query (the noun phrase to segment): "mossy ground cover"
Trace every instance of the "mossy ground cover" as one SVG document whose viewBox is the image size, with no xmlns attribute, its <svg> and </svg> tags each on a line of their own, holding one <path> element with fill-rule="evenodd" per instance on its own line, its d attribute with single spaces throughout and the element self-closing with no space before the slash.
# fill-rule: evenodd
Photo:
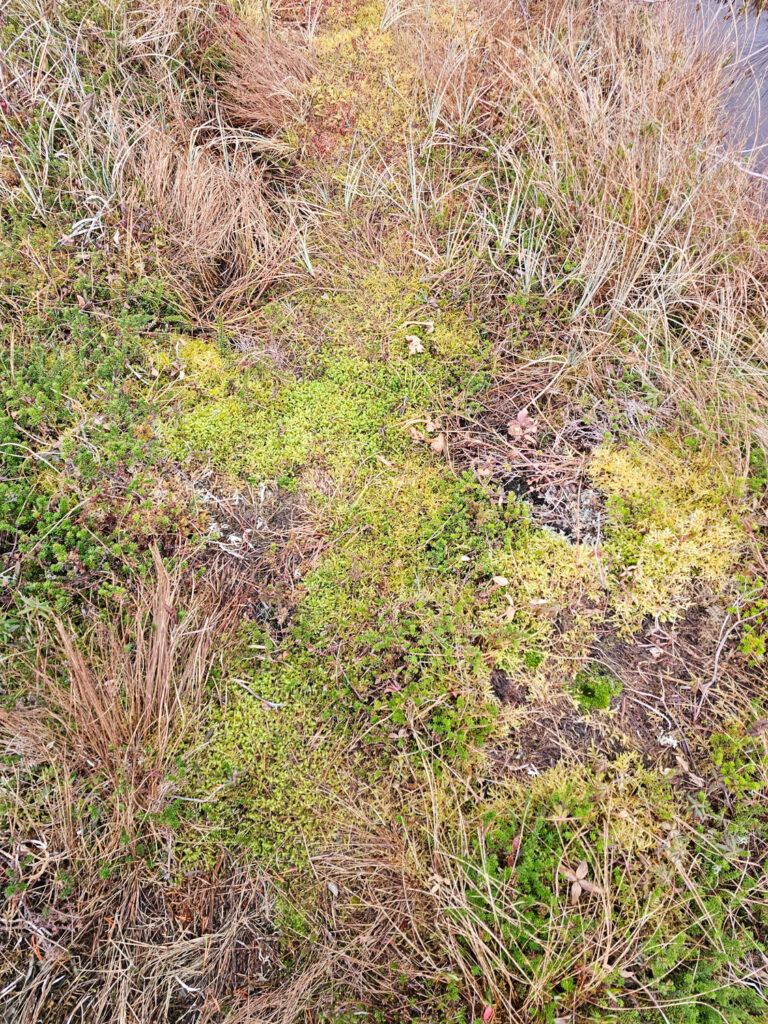
<svg viewBox="0 0 768 1024">
<path fill-rule="evenodd" d="M 173 1007 L 174 1019 L 464 1021 L 761 1021 L 765 1011 L 765 585 L 762 447 L 730 390 L 715 404 L 696 395 L 697 380 L 709 371 L 691 296 L 650 312 L 627 297 L 654 258 L 613 281 L 595 278 L 595 249 L 573 210 L 596 200 L 578 163 L 553 192 L 543 170 L 556 162 L 556 128 L 537 113 L 535 91 L 509 86 L 517 71 L 499 58 L 481 13 L 438 5 L 423 18 L 388 6 L 332 4 L 308 21 L 307 73 L 281 85 L 282 126 L 236 137 L 266 181 L 264 225 L 247 259 L 280 265 L 246 288 L 239 241 L 217 252 L 202 247 L 194 273 L 171 214 L 155 228 L 135 228 L 157 196 L 120 149 L 78 170 L 72 146 L 94 100 L 55 108 L 28 83 L 4 114 L 0 538 L 2 542 L 3 808 L 8 814 L 5 903 L 16 950 L 6 966 L 12 1013 L 33 1005 L 27 981 L 72 958 L 63 1013 L 98 1005 L 98 1021 L 119 1010 L 93 994 L 101 941 L 134 980 L 118 948 L 115 920 L 159 959 L 133 982 L 142 1023 Z M 260 74 L 222 43 L 219 9 L 153 22 L 130 6 L 112 13 L 71 4 L 56 27 L 48 88 L 103 85 L 133 68 L 119 109 L 168 129 L 228 172 L 233 137 L 213 130 L 221 82 Z M 156 550 L 179 582 L 172 608 L 158 599 L 151 636 L 182 639 L 196 653 L 177 676 L 159 669 L 167 649 L 123 628 L 156 574 Z M 549 485 L 548 501 L 590 514 L 576 534 L 545 519 L 533 499 L 535 474 L 546 463 L 579 467 Z M 600 214 L 634 231 L 662 192 L 638 200 L 628 188 Z M 80 217 L 99 173 L 120 193 L 86 229 Z M 198 997 L 210 966 L 195 959 L 200 941 L 223 950 L 218 995 Z M 269 896 L 258 906 L 219 887 L 257 871 Z M 262 45 L 264 11 L 227 12 L 242 37 Z M 269 242 L 270 216 L 298 226 L 289 258 Z M 561 734 L 557 764 L 528 741 L 553 725 Z M 32 1019 L 64 1020 L 45 982 Z M 65 47 L 78 25 L 115 48 Z M 269 29 L 294 44 L 288 13 L 272 13 Z M 130 742 L 107 730 L 118 710 L 135 731 Z M 736 333 L 743 345 L 760 318 L 750 305 Z M 528 366 L 555 367 L 534 389 L 523 385 Z M 169 970 L 158 950 L 177 941 L 181 966 Z M 165 922 L 135 932 L 137 907 Z M 17 67 L 36 66 L 37 49 L 17 47 Z M 671 377 L 678 349 L 697 370 Z M 86 701 L 95 701 L 90 730 L 77 725 Z M 501 394 L 510 419 L 488 419 Z M 262 513 L 267 493 L 285 515 Z M 141 705 L 166 709 L 161 727 Z M 180 696 L 157 695 L 165 678 Z M 218 292 L 213 314 L 199 297 Z"/>
</svg>

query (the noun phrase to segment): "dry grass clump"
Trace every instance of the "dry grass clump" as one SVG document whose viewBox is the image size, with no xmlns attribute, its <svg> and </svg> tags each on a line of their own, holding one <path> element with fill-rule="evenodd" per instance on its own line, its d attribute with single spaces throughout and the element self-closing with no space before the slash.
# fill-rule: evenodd
<svg viewBox="0 0 768 1024">
<path fill-rule="evenodd" d="M 126 785 L 132 798 L 122 809 L 128 813 L 154 810 L 163 805 L 163 769 L 168 765 L 174 744 L 180 743 L 198 706 L 211 663 L 211 646 L 222 617 L 221 609 L 198 607 L 192 594 L 189 611 L 180 621 L 177 609 L 181 584 L 180 576 L 170 577 L 155 546 L 152 551 L 156 575 L 154 587 L 142 590 L 134 614 L 105 633 L 102 650 L 95 652 L 98 666 L 92 667 L 62 620 L 53 621 L 58 641 L 55 653 L 65 661 L 58 666 L 42 648 L 32 673 L 39 701 L 25 724 L 23 711 L 0 714 L 0 724 L 10 737 L 24 736 L 39 743 L 39 761 L 45 761 L 52 742 L 59 748 L 60 757 L 73 763 L 85 761 L 91 768 L 104 772 L 115 791 Z M 51 728 L 42 727 L 40 707 L 47 708 L 54 716 Z M 124 818 L 120 826 L 130 834 L 134 831 L 129 818 Z"/>
<path fill-rule="evenodd" d="M 359 809 L 352 813 L 358 824 L 346 830 L 346 840 L 312 858 L 316 902 L 314 912 L 304 919 L 304 936 L 289 984 L 280 985 L 244 1001 L 232 1018 L 234 1024 L 275 1024 L 317 1018 L 343 1019 L 345 1013 L 365 1014 L 386 1009 L 392 1021 L 411 1020 L 419 1007 L 425 1014 L 435 1013 L 440 991 L 432 986 L 453 969 L 449 957 L 441 956 L 429 927 L 436 907 L 407 833 L 383 821 L 366 821 Z"/>
<path fill-rule="evenodd" d="M 23 756 L 25 767 L 51 774 L 59 781 L 50 794 L 63 800 L 59 813 L 51 814 L 50 825 L 67 845 L 63 857 L 78 851 L 87 859 L 84 833 L 77 828 L 78 813 L 71 802 L 80 781 L 99 806 L 98 818 L 105 826 L 99 835 L 99 855 L 106 865 L 126 841 L 134 842 L 151 816 L 162 811 L 174 789 L 166 776 L 174 757 L 192 727 L 211 665 L 213 637 L 224 621 L 222 610 L 189 596 L 187 614 L 179 611 L 181 575 L 170 577 L 154 547 L 156 583 L 141 590 L 133 613 L 109 627 L 99 627 L 91 652 L 86 656 L 62 621 L 55 618 L 53 636 L 47 637 L 43 628 L 35 662 L 21 669 L 30 676 L 30 701 L 0 712 L 0 735 L 8 756 Z"/>
<path fill-rule="evenodd" d="M 608 361 L 634 359 L 644 381 L 693 405 L 720 437 L 727 428 L 764 438 L 768 263 L 754 180 L 735 166 L 722 112 L 727 75 L 702 49 L 696 49 L 671 11 L 618 3 L 595 5 L 574 2 L 539 5 L 528 12 L 516 4 L 477 14 L 474 30 L 461 36 L 454 24 L 399 22 L 421 49 L 424 96 L 421 113 L 430 130 L 412 138 L 401 158 L 383 161 L 376 146 L 349 167 L 347 189 L 359 203 L 390 208 L 410 232 L 415 253 L 457 294 L 468 291 L 510 351 L 518 344 L 519 309 L 534 304 L 542 347 L 568 348 L 569 373 L 599 382 Z M 504 24 L 493 45 L 487 44 L 490 25 Z"/>
<path fill-rule="evenodd" d="M 148 130 L 131 155 L 130 166 L 141 186 L 144 199 L 167 228 L 175 280 L 193 298 L 193 307 L 204 317 L 208 315 L 211 302 L 219 309 L 257 301 L 266 289 L 286 273 L 297 272 L 293 262 L 300 233 L 298 207 L 279 194 L 264 163 L 245 140 L 217 134 L 211 141 L 203 141 L 200 134 L 177 124 L 175 132 L 158 127 Z"/>
<path fill-rule="evenodd" d="M 299 41 L 268 34 L 221 5 L 199 7 L 177 2 L 153 4 L 139 10 L 121 6 L 99 21 L 84 16 L 79 28 L 32 1 L 20 0 L 15 12 L 27 30 L 9 45 L 4 59 L 6 88 L 14 103 L 0 112 L 8 145 L 2 145 L 7 165 L 0 187 L 11 205 L 17 198 L 5 179 L 10 175 L 25 201 L 31 197 L 41 218 L 50 213 L 52 180 L 58 182 L 60 214 L 74 218 L 58 243 L 70 247 L 99 245 L 120 224 L 154 219 L 162 226 L 160 265 L 183 298 L 191 318 L 210 322 L 213 305 L 217 315 L 255 301 L 285 273 L 293 276 L 310 265 L 304 238 L 307 212 L 296 200 L 292 148 L 280 134 L 295 113 L 294 86 L 311 72 L 308 50 Z M 68 179 L 62 188 L 62 168 Z"/>
<path fill-rule="evenodd" d="M 231 999 L 237 988 L 264 980 L 276 967 L 271 930 L 273 897 L 265 879 L 245 865 L 233 868 L 223 857 L 211 871 L 179 878 L 174 845 L 175 756 L 189 737 L 213 660 L 213 640 L 227 616 L 203 594 L 182 593 L 180 572 L 168 573 L 155 549 L 156 581 L 141 591 L 134 612 L 113 625 L 99 628 L 87 656 L 58 619 L 48 639 L 43 629 L 26 699 L 0 713 L 0 740 L 5 760 L 0 787 L 3 810 L 0 855 L 6 888 L 2 974 L 4 1020 L 113 1022 L 130 1009 L 134 1020 L 148 1022 L 192 1011 L 200 1021 L 217 1016 L 220 998 Z"/>
<path fill-rule="evenodd" d="M 681 26 L 614 4 L 597 12 L 584 5 L 568 5 L 558 15 L 537 24 L 504 64 L 509 91 L 527 121 L 525 136 L 514 147 L 516 154 L 497 149 L 500 164 L 516 170 L 523 155 L 537 199 L 538 217 L 562 238 L 565 226 L 567 252 L 548 231 L 535 276 L 550 294 L 574 288 L 574 319 L 591 309 L 605 313 L 608 323 L 633 324 L 634 315 L 651 318 L 652 329 L 683 327 L 693 336 L 726 308 L 733 319 L 731 330 L 737 333 L 752 312 L 765 316 L 765 300 L 757 285 L 766 273 L 765 257 L 746 232 L 755 226 L 748 181 L 731 167 L 720 150 L 725 130 L 721 107 L 723 75 L 704 53 L 690 50 Z"/>
<path fill-rule="evenodd" d="M 220 92 L 219 105 L 228 121 L 236 126 L 255 131 L 279 129 L 296 109 L 295 84 L 310 78 L 312 63 L 306 48 L 299 42 L 268 35 L 264 38 L 255 37 L 242 20 L 224 11 L 219 21 L 216 38 L 225 55 L 229 68 L 224 74 Z"/>
<path fill-rule="evenodd" d="M 221 4 L 211 11 L 203 23 L 188 24 L 188 8 L 177 5 L 171 10 L 152 10 L 153 19 L 134 43 L 157 37 L 167 40 L 191 39 L 196 50 L 211 54 L 210 65 L 193 71 L 190 82 L 168 73 L 164 85 L 163 109 L 159 117 L 149 109 L 136 111 L 122 128 L 128 186 L 133 178 L 139 184 L 141 197 L 166 228 L 175 283 L 191 298 L 190 309 L 207 321 L 213 306 L 218 313 L 258 301 L 266 289 L 285 276 L 295 276 L 303 247 L 305 272 L 310 263 L 303 240 L 307 214 L 293 196 L 290 147 L 280 136 L 280 131 L 295 114 L 294 86 L 309 76 L 312 67 L 306 48 L 296 41 L 265 34 Z"/>
<path fill-rule="evenodd" d="M 35 877 L 28 868 L 30 857 L 45 858 L 33 845 L 16 848 L 17 862 L 4 855 L 6 863 L 27 865 L 24 875 L 31 878 L 30 889 L 9 901 L 11 919 L 3 924 L 4 955 L 0 970 L 3 987 L 3 1020 L 29 1024 L 69 1024 L 73 1021 L 105 1024 L 126 1018 L 143 1024 L 187 1018 L 202 1022 L 222 1021 L 222 1007 L 238 1003 L 247 990 L 271 984 L 279 967 L 273 925 L 274 897 L 268 881 L 257 871 L 221 863 L 215 872 L 186 879 L 182 885 L 145 879 L 138 871 L 123 870 L 118 881 L 96 874 L 82 893 L 69 897 L 66 910 L 36 898 L 42 885 L 56 877 L 56 860 L 50 860 L 47 872 Z"/>
</svg>

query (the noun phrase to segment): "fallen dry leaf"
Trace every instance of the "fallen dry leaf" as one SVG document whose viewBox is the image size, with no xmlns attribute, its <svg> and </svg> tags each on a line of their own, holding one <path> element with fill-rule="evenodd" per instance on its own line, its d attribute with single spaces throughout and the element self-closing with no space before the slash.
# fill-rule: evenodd
<svg viewBox="0 0 768 1024">
<path fill-rule="evenodd" d="M 582 893 L 601 894 L 601 887 L 585 878 L 588 872 L 588 865 L 586 860 L 582 860 L 575 870 L 570 868 L 566 865 L 561 865 L 559 870 L 571 884 L 570 887 L 570 902 L 573 907 L 580 901 Z"/>
<path fill-rule="evenodd" d="M 507 592 L 505 595 L 508 605 L 502 616 L 501 621 L 506 622 L 513 622 L 516 612 L 516 607 L 512 598 Z"/>
<path fill-rule="evenodd" d="M 509 421 L 507 425 L 507 430 L 511 437 L 518 439 L 537 434 L 537 421 L 530 416 L 527 408 L 524 408 L 519 411 L 514 419 Z"/>
<path fill-rule="evenodd" d="M 430 447 L 433 453 L 440 455 L 447 453 L 447 442 L 444 434 L 440 433 L 430 441 Z"/>
</svg>

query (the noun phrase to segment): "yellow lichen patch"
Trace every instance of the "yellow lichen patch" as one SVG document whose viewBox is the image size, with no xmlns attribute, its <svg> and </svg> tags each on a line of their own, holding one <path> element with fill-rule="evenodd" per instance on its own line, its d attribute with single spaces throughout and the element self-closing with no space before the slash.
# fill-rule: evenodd
<svg viewBox="0 0 768 1024">
<path fill-rule="evenodd" d="M 231 362 L 226 359 L 218 345 L 211 341 L 180 334 L 172 334 L 159 338 L 150 348 L 148 344 L 145 352 L 151 375 L 164 381 L 169 378 L 184 389 L 191 389 L 211 397 L 224 395 L 234 374 Z"/>
<path fill-rule="evenodd" d="M 684 453 L 668 439 L 644 450 L 604 446 L 594 453 L 590 468 L 591 479 L 608 497 L 608 511 L 602 543 L 612 610 L 623 629 L 632 631 L 650 614 L 669 621 L 679 617 L 687 605 L 692 585 L 698 580 L 721 592 L 744 544 L 744 531 L 732 511 L 731 502 L 736 493 L 735 480 L 725 466 L 704 454 Z"/>
</svg>

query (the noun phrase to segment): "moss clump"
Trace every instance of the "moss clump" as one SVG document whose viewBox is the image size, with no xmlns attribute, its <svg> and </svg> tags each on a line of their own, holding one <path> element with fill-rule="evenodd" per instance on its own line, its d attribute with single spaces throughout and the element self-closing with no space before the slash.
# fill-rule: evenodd
<svg viewBox="0 0 768 1024">
<path fill-rule="evenodd" d="M 511 517 L 494 507 L 474 482 L 448 477 L 442 468 L 411 458 L 398 467 L 384 470 L 354 502 L 338 509 L 332 532 L 341 542 L 304 582 L 306 596 L 297 616 L 297 627 L 304 642 L 319 649 L 332 644 L 334 652 L 355 664 L 357 673 L 397 680 L 402 672 L 408 678 L 418 676 L 426 663 L 450 669 L 476 662 L 483 632 L 475 610 L 482 601 L 477 592 L 486 582 L 479 568 L 488 546 L 498 543 L 511 528 Z"/>
<path fill-rule="evenodd" d="M 190 844 L 186 858 L 191 865 L 209 857 L 222 843 L 229 851 L 244 850 L 266 862 L 282 866 L 304 863 L 306 846 L 328 835 L 332 790 L 341 788 L 351 766 L 337 758 L 338 735 L 323 725 L 320 699 L 324 680 L 305 662 L 298 661 L 249 672 L 245 688 L 231 680 L 229 684 L 231 704 L 216 711 L 211 727 L 214 732 L 202 755 L 196 755 L 185 771 L 186 796 L 200 802 L 196 829 L 202 829 L 206 840 Z"/>
<path fill-rule="evenodd" d="M 303 581 L 305 595 L 296 615 L 291 641 L 300 649 L 309 649 L 336 674 L 349 714 L 372 719 L 374 728 L 362 728 L 372 742 L 396 740 L 398 749 L 410 745 L 414 731 L 428 738 L 432 751 L 448 761 L 466 758 L 492 729 L 494 714 L 484 697 L 490 668 L 484 652 L 495 643 L 493 632 L 484 628 L 476 613 L 486 578 L 480 567 L 487 547 L 499 542 L 511 528 L 505 512 L 493 506 L 476 482 L 448 477 L 442 468 L 413 458 L 397 468 L 385 468 L 356 500 L 337 509 L 330 536 L 331 553 Z"/>
<path fill-rule="evenodd" d="M 351 357 L 341 357 L 328 362 L 324 376 L 277 386 L 273 394 L 230 396 L 199 404 L 166 431 L 166 441 L 177 456 L 190 450 L 208 455 L 217 468 L 252 479 L 274 478 L 296 472 L 315 459 L 341 474 L 384 451 L 391 455 L 404 449 L 407 439 L 402 431 L 386 435 L 385 426 L 402 392 L 392 375 L 372 368 L 362 360 Z"/>
<path fill-rule="evenodd" d="M 188 388 L 211 397 L 225 394 L 231 384 L 235 370 L 227 360 L 220 347 L 212 341 L 178 334 L 174 334 L 163 340 L 163 345 L 154 349 L 149 357 L 155 372 L 164 371 L 178 382 L 185 382 Z"/>
<path fill-rule="evenodd" d="M 724 466 L 703 454 L 681 452 L 668 438 L 645 450 L 606 445 L 594 453 L 590 466 L 591 479 L 608 497 L 603 546 L 608 569 L 611 609 L 624 630 L 636 629 L 646 616 L 652 615 L 668 621 L 676 619 L 686 608 L 693 582 L 701 581 L 716 591 L 722 591 L 744 545 L 744 533 L 728 504 L 736 496 L 736 481 Z"/>
<path fill-rule="evenodd" d="M 493 578 L 504 580 L 480 614 L 487 623 L 505 622 L 508 642 L 496 664 L 508 671 L 526 676 L 526 681 L 547 680 L 555 670 L 563 681 L 574 677 L 589 654 L 600 626 L 610 625 L 626 635 L 638 630 L 649 615 L 673 622 L 689 604 L 694 584 L 701 582 L 720 594 L 726 592 L 743 543 L 743 530 L 728 507 L 736 492 L 734 481 L 718 466 L 701 455 L 680 450 L 669 437 L 644 451 L 607 445 L 594 452 L 590 469 L 592 479 L 607 497 L 599 545 L 574 544 L 549 529 L 520 523 L 513 545 L 490 552 L 488 561 Z"/>
<path fill-rule="evenodd" d="M 622 689 L 622 683 L 609 673 L 598 668 L 594 668 L 590 671 L 581 672 L 576 675 L 570 688 L 579 707 L 586 711 L 609 709 L 612 698 L 620 694 Z"/>
<path fill-rule="evenodd" d="M 489 559 L 492 578 L 503 583 L 490 594 L 487 606 L 482 614 L 485 624 L 500 626 L 507 643 L 499 651 L 497 666 L 516 675 L 523 674 L 528 684 L 538 679 L 543 681 L 550 676 L 554 664 L 562 675 L 573 674 L 586 657 L 594 641 L 596 626 L 603 621 L 606 613 L 606 597 L 603 577 L 593 552 L 587 545 L 577 545 L 548 529 L 537 528 L 525 520 L 520 526 L 510 547 L 493 552 Z"/>
<path fill-rule="evenodd" d="M 192 454 L 208 458 L 218 469 L 253 480 L 296 474 L 316 463 L 341 481 L 377 457 L 400 460 L 410 448 L 407 422 L 423 420 L 440 407 L 444 390 L 453 391 L 459 381 L 465 393 L 483 387 L 490 366 L 485 344 L 467 318 L 453 309 L 432 311 L 432 318 L 414 326 L 419 300 L 416 281 L 407 275 L 401 282 L 376 269 L 356 279 L 353 288 L 289 306 L 273 303 L 267 316 L 277 330 L 293 332 L 292 343 L 301 354 L 302 377 L 280 375 L 274 369 L 237 367 L 212 344 L 186 339 L 175 343 L 176 393 L 180 413 L 159 428 L 162 436 L 175 458 Z M 411 330 L 424 334 L 424 352 L 410 356 L 406 337 Z"/>
</svg>

